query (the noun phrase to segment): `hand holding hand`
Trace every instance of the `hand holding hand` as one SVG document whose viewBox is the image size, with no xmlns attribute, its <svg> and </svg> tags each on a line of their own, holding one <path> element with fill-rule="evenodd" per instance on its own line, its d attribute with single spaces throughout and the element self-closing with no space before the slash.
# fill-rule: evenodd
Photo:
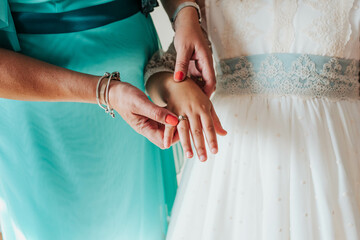
<svg viewBox="0 0 360 240">
<path fill-rule="evenodd" d="M 144 136 L 159 147 L 164 149 L 163 141 L 165 125 L 176 126 L 178 122 L 177 117 L 167 109 L 158 106 L 152 103 L 142 91 L 128 83 L 122 82 L 111 82 L 109 93 L 110 100 L 110 104 L 135 131 Z"/>
</svg>

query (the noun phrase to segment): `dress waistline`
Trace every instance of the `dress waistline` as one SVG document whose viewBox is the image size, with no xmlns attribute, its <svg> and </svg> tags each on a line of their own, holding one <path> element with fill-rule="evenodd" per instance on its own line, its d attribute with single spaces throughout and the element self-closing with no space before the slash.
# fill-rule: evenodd
<svg viewBox="0 0 360 240">
<path fill-rule="evenodd" d="M 118 0 L 94 6 L 73 10 L 65 12 L 53 13 L 16 12 L 12 12 L 13 19 L 18 33 L 33 34 L 51 34 L 77 32 L 98 27 L 127 18 L 137 13 L 141 10 L 141 6 L 140 1 L 132 0 Z"/>
<path fill-rule="evenodd" d="M 322 56 L 303 54 L 295 54 L 281 53 L 279 54 L 264 54 L 221 60 L 217 67 L 218 77 L 217 92 L 228 94 L 256 94 L 275 95 L 279 96 L 294 95 L 306 97 L 322 97 L 336 99 L 346 99 L 351 98 L 359 99 L 359 91 L 360 87 L 359 78 L 360 60 L 345 59 L 334 57 Z"/>
</svg>

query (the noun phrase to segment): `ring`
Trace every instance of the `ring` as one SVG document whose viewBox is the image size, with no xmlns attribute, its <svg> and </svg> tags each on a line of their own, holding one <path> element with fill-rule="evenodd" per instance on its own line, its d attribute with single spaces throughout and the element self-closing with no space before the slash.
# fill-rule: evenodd
<svg viewBox="0 0 360 240">
<path fill-rule="evenodd" d="M 188 118 L 187 117 L 183 115 L 179 115 L 178 118 L 179 122 L 183 120 L 188 120 Z"/>
</svg>

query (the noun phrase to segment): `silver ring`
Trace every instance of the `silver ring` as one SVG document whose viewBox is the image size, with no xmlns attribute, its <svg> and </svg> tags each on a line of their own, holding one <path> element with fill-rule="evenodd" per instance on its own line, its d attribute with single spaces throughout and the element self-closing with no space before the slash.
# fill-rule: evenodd
<svg viewBox="0 0 360 240">
<path fill-rule="evenodd" d="M 178 118 L 179 122 L 183 120 L 188 120 L 188 118 L 187 117 L 183 115 L 179 115 Z"/>
</svg>

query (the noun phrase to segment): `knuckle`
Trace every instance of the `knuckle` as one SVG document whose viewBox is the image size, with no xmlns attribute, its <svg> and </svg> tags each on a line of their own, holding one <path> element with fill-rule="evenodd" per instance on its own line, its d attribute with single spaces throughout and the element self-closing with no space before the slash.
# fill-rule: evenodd
<svg viewBox="0 0 360 240">
<path fill-rule="evenodd" d="M 205 148 L 201 146 L 202 147 L 197 147 L 197 151 L 199 154 L 203 154 L 205 152 Z"/>
<path fill-rule="evenodd" d="M 187 131 L 187 127 L 183 125 L 179 126 L 178 127 L 178 131 L 184 132 Z"/>
<path fill-rule="evenodd" d="M 210 125 L 205 127 L 207 129 L 205 130 L 212 133 L 215 132 L 215 129 L 213 125 Z"/>
<path fill-rule="evenodd" d="M 202 136 L 202 130 L 197 128 L 198 129 L 194 129 L 194 134 L 197 138 L 198 137 Z"/>
<path fill-rule="evenodd" d="M 209 101 L 205 103 L 200 105 L 200 106 L 202 110 L 203 111 L 207 113 L 207 112 L 211 110 L 212 105 L 210 101 Z"/>
<path fill-rule="evenodd" d="M 180 68 L 186 68 L 187 67 L 189 63 L 184 60 L 178 60 L 176 63 L 177 67 Z"/>
<path fill-rule="evenodd" d="M 160 121 L 162 114 L 162 109 L 158 108 L 154 108 L 156 109 L 153 109 L 151 113 L 154 120 L 156 121 Z"/>
<path fill-rule="evenodd" d="M 217 141 L 215 140 L 210 140 L 209 143 L 210 146 L 215 147 L 217 146 Z"/>
<path fill-rule="evenodd" d="M 136 121 L 134 125 L 135 125 L 135 130 L 140 134 L 144 133 L 144 131 L 146 127 L 145 121 L 143 119 L 140 119 L 136 120 Z"/>
<path fill-rule="evenodd" d="M 163 143 L 161 142 L 163 141 L 157 141 L 159 142 L 155 143 L 160 149 L 165 150 L 166 149 Z"/>
</svg>

